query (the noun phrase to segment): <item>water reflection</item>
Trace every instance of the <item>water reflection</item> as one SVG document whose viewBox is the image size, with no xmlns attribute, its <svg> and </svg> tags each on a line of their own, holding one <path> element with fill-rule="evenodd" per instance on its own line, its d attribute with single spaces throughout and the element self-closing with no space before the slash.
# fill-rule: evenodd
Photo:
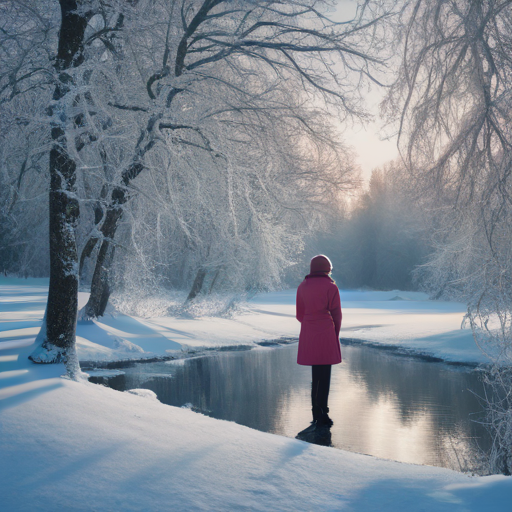
<svg viewBox="0 0 512 512">
<path fill-rule="evenodd" d="M 343 351 L 344 363 L 333 367 L 330 400 L 330 415 L 334 421 L 329 441 L 335 447 L 404 462 L 434 465 L 466 470 L 474 469 L 478 456 L 477 444 L 483 449 L 488 448 L 489 440 L 483 427 L 474 421 L 482 409 L 475 394 L 482 395 L 482 385 L 476 372 L 394 355 L 381 350 L 366 347 L 344 346 Z M 244 352 L 231 352 L 166 363 L 139 364 L 125 370 L 126 374 L 109 379 L 109 386 L 122 390 L 141 387 L 153 390 L 162 402 L 179 407 L 189 403 L 197 410 L 214 417 L 233 421 L 260 430 L 293 437 L 308 425 L 311 419 L 310 400 L 310 368 L 296 365 L 297 345 L 279 348 L 265 348 Z"/>
<path fill-rule="evenodd" d="M 478 458 L 478 446 L 485 450 L 488 446 L 489 440 L 485 429 L 471 419 L 476 421 L 483 410 L 475 394 L 482 396 L 482 385 L 477 373 L 453 368 L 443 364 L 433 364 L 389 354 L 378 350 L 344 350 L 346 366 L 336 373 L 330 410 L 335 410 L 337 429 L 333 431 L 333 445 L 401 461 L 444 466 L 456 469 L 472 469 Z"/>
</svg>

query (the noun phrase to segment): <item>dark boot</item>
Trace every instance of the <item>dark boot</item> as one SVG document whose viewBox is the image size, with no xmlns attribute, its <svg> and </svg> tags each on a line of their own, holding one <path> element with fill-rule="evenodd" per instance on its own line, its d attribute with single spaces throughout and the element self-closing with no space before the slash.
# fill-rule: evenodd
<svg viewBox="0 0 512 512">
<path fill-rule="evenodd" d="M 320 408 L 319 408 L 322 412 L 320 416 L 317 418 L 316 423 L 319 426 L 324 426 L 329 427 L 333 425 L 333 423 L 332 419 L 328 416 L 329 409 L 330 408 L 326 407 L 324 409 Z"/>
<path fill-rule="evenodd" d="M 312 406 L 313 423 L 315 423 L 322 417 L 323 413 L 323 411 L 321 407 L 317 405 Z"/>
</svg>

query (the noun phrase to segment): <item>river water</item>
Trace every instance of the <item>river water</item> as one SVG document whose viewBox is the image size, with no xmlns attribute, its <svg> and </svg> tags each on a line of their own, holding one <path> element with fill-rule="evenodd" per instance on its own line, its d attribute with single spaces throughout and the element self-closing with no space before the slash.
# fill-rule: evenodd
<svg viewBox="0 0 512 512">
<path fill-rule="evenodd" d="M 461 471 L 478 471 L 479 452 L 489 449 L 490 439 L 478 420 L 482 418 L 482 406 L 478 396 L 484 396 L 479 372 L 466 367 L 454 367 L 446 364 L 397 355 L 384 350 L 362 346 L 342 346 L 343 363 L 333 367 L 329 401 L 330 415 L 334 422 L 328 437 L 319 441 L 338 448 L 398 461 L 446 467 Z M 205 356 L 165 362 L 136 364 L 123 370 L 124 374 L 109 378 L 91 377 L 91 381 L 106 384 L 117 390 L 140 388 L 153 389 L 161 402 L 175 406 L 187 406 L 212 417 L 228 420 L 266 432 L 292 437 L 308 426 L 311 419 L 310 390 L 311 368 L 296 365 L 297 343 L 288 346 L 229 352 L 217 352 Z"/>
</svg>

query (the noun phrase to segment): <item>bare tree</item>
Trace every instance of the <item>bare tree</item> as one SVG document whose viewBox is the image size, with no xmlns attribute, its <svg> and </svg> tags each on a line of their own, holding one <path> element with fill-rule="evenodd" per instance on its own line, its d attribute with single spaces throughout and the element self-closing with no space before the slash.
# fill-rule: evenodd
<svg viewBox="0 0 512 512">
<path fill-rule="evenodd" d="M 292 88 L 303 91 L 302 99 L 313 110 L 336 113 L 342 118 L 365 115 L 359 104 L 358 84 L 377 79 L 372 73 L 382 65 L 376 54 L 386 49 L 381 22 L 387 15 L 380 2 L 362 2 L 355 20 L 335 24 L 325 13 L 326 2 L 312 0 L 296 2 L 204 0 L 156 1 L 60 1 L 60 21 L 56 2 L 19 2 L 12 0 L 1 3 L 3 30 L 0 41 L 3 64 L 0 74 L 0 102 L 7 104 L 33 93 L 38 100 L 38 109 L 29 121 L 49 127 L 50 231 L 50 287 L 46 326 L 41 331 L 42 347 L 31 356 L 38 362 L 71 361 L 73 355 L 79 264 L 77 234 L 85 258 L 99 244 L 87 316 L 101 315 L 109 295 L 108 269 L 113 256 L 117 230 L 127 203 L 137 192 L 137 183 L 154 158 L 167 154 L 171 159 L 177 147 L 189 147 L 213 160 L 229 157 L 226 165 L 234 166 L 243 156 L 244 141 L 226 141 L 224 126 L 250 126 L 257 119 L 272 121 L 271 109 L 314 132 L 299 109 L 283 100 Z M 246 185 L 258 190 L 256 174 L 247 177 Z M 266 229 L 264 240 L 272 244 L 271 231 Z M 78 224 L 80 208 L 88 223 Z M 53 97 L 46 113 L 48 93 Z"/>
<path fill-rule="evenodd" d="M 512 358 L 510 341 L 512 334 L 512 267 L 510 253 L 512 238 L 511 178 L 512 170 L 512 133 L 510 129 L 512 109 L 511 81 L 512 61 L 512 3 L 508 0 L 437 0 L 433 2 L 416 0 L 408 3 L 403 12 L 403 56 L 399 78 L 388 99 L 387 105 L 391 112 L 400 112 L 398 119 L 400 139 L 404 155 L 421 194 L 431 197 L 431 207 L 438 210 L 434 220 L 436 251 L 428 268 L 431 282 L 440 292 L 467 301 L 469 318 L 473 327 L 476 341 L 496 365 L 510 365 Z M 510 469 L 512 458 L 512 444 L 501 436 L 501 464 Z M 502 390 L 508 395 L 511 389 Z"/>
<path fill-rule="evenodd" d="M 135 137 L 137 141 L 131 161 L 121 174 L 119 184 L 113 188 L 100 229 L 103 236 L 92 281 L 91 295 L 84 312 L 87 317 L 102 316 L 109 292 L 107 262 L 124 205 L 130 197 L 130 186 L 145 168 L 145 156 L 157 147 L 161 148 L 163 132 L 173 131 L 187 143 L 214 153 L 211 132 L 206 134 L 197 119 L 190 123 L 182 121 L 191 96 L 200 94 L 207 109 L 213 96 L 221 103 L 221 89 L 230 89 L 237 92 L 237 103 L 228 106 L 241 114 L 259 109 L 262 116 L 271 106 L 255 77 L 260 73 L 271 78 L 267 89 L 289 87 L 290 82 L 307 91 L 312 101 L 329 105 L 343 115 L 365 115 L 357 106 L 352 79 L 372 78 L 372 71 L 380 62 L 374 54 L 380 50 L 377 37 L 367 41 L 368 32 L 375 35 L 375 28 L 383 16 L 369 12 L 364 5 L 353 22 L 344 24 L 332 22 L 322 11 L 322 2 L 227 2 L 219 0 L 173 2 L 170 8 L 156 3 L 150 8 L 142 5 L 131 14 L 139 19 L 143 12 L 150 23 L 156 17 L 166 20 L 166 25 L 152 25 L 153 39 L 147 42 L 147 35 L 134 28 L 131 33 L 126 29 L 134 57 L 145 81 L 137 103 L 110 102 L 111 107 L 147 120 Z M 196 108 L 203 107 L 195 101 Z"/>
<path fill-rule="evenodd" d="M 222 156 L 212 159 L 209 153 L 190 146 L 183 147 L 177 140 L 174 154 L 155 151 L 147 158 L 148 169 L 137 181 L 138 194 L 125 207 L 125 218 L 129 225 L 118 236 L 118 241 L 131 252 L 122 255 L 122 269 L 132 274 L 131 267 L 136 266 L 139 274 L 147 272 L 148 286 L 153 286 L 153 272 L 177 288 L 189 287 L 189 301 L 205 287 L 234 291 L 254 289 L 270 289 L 279 285 L 283 269 L 292 264 L 301 251 L 303 237 L 332 206 L 339 198 L 340 193 L 358 184 L 357 173 L 341 143 L 328 128 L 326 116 L 305 107 L 299 91 L 290 91 L 286 97 L 274 98 L 273 108 L 264 113 L 258 107 L 241 114 L 231 109 L 220 113 L 217 105 L 212 106 L 216 118 L 223 120 L 220 127 L 205 118 L 200 122 L 205 130 L 222 130 L 221 141 Z"/>
<path fill-rule="evenodd" d="M 29 122 L 30 114 L 37 110 L 38 99 L 32 92 L 15 98 L 0 107 L 2 112 L 0 158 L 0 269 L 26 276 L 36 273 L 48 276 L 49 266 L 48 241 L 47 233 L 48 229 L 47 189 L 48 185 L 48 143 L 49 133 L 46 125 Z"/>
</svg>

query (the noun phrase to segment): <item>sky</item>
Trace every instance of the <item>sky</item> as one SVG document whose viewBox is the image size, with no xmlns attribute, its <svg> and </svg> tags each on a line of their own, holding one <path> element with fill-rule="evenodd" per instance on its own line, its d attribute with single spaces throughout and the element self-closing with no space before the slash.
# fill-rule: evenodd
<svg viewBox="0 0 512 512">
<path fill-rule="evenodd" d="M 396 136 L 391 139 L 386 139 L 384 131 L 382 128 L 383 122 L 379 117 L 379 105 L 386 91 L 375 86 L 370 92 L 363 93 L 367 102 L 367 109 L 374 117 L 373 121 L 364 125 L 356 125 L 343 127 L 345 142 L 355 150 L 356 160 L 360 166 L 362 171 L 362 175 L 365 180 L 369 180 L 372 170 L 390 161 L 395 159 L 399 156 L 396 144 Z M 353 18 L 356 12 L 357 0 L 339 0 L 337 3 L 337 10 L 333 17 L 340 21 L 347 20 Z"/>
<path fill-rule="evenodd" d="M 362 175 L 365 180 L 369 180 L 372 170 L 390 161 L 399 157 L 396 141 L 396 137 L 386 140 L 384 131 L 382 128 L 383 121 L 378 118 L 378 102 L 380 95 L 372 92 L 367 95 L 370 112 L 375 116 L 375 121 L 363 125 L 347 127 L 344 132 L 344 137 L 347 144 L 355 149 L 356 159 L 362 170 Z"/>
</svg>

